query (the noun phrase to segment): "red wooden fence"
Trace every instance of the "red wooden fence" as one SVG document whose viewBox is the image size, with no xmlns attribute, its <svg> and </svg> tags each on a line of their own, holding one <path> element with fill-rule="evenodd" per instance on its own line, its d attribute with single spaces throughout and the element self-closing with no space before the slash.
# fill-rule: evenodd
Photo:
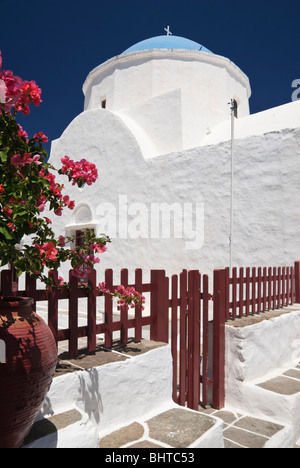
<svg viewBox="0 0 300 468">
<path fill-rule="evenodd" d="M 232 275 L 230 278 L 229 268 L 225 269 L 226 298 L 225 299 L 225 316 L 227 320 L 236 318 L 255 314 L 288 306 L 300 301 L 299 294 L 299 278 L 300 262 L 295 262 L 294 266 L 287 267 L 251 268 L 239 268 L 239 272 L 236 267 L 232 269 Z"/>
<path fill-rule="evenodd" d="M 240 268 L 237 276 L 237 269 L 233 268 L 231 278 L 229 268 L 214 271 L 213 284 L 213 294 L 209 294 L 207 274 L 202 276 L 198 271 L 184 271 L 178 276 L 172 276 L 171 297 L 168 304 L 172 311 L 171 330 L 171 344 L 174 368 L 173 373 L 173 399 L 181 405 L 187 404 L 188 408 L 197 409 L 199 403 L 207 406 L 209 389 L 211 391 L 210 402 L 214 408 L 220 409 L 225 405 L 225 326 L 227 320 L 260 313 L 285 307 L 300 302 L 300 262 L 295 262 L 294 267 L 254 268 Z M 213 301 L 212 313 L 209 320 L 209 300 Z"/>
<path fill-rule="evenodd" d="M 122 309 L 117 320 L 113 321 L 113 301 L 108 294 L 104 298 L 104 323 L 97 323 L 96 318 L 98 292 L 96 288 L 96 273 L 94 269 L 88 276 L 88 288 L 83 287 L 70 272 L 68 289 L 58 288 L 58 275 L 55 271 L 48 274 L 54 281 L 54 287 L 46 289 L 37 289 L 36 281 L 25 275 L 25 290 L 19 290 L 17 281 L 13 277 L 13 271 L 2 271 L 2 295 L 31 296 L 36 303 L 40 301 L 48 301 L 48 324 L 57 342 L 68 341 L 68 349 L 70 356 L 78 356 L 78 338 L 87 337 L 87 352 L 96 351 L 96 336 L 104 333 L 104 346 L 108 348 L 112 347 L 114 333 L 119 331 L 121 343 L 126 344 L 128 340 L 128 330 L 133 329 L 134 337 L 138 342 L 142 337 L 142 329 L 147 325 L 150 329 L 150 339 L 167 343 L 171 340 L 171 348 L 174 361 L 174 373 L 173 398 L 177 403 L 197 409 L 200 401 L 207 405 L 209 385 L 219 386 L 216 374 L 214 382 L 208 375 L 208 367 L 209 355 L 213 350 L 209 343 L 208 301 L 212 298 L 208 291 L 208 275 L 203 275 L 203 286 L 201 286 L 201 274 L 197 271 L 184 271 L 180 274 L 178 287 L 178 276 L 172 276 L 171 292 L 169 280 L 163 270 L 151 270 L 150 282 L 144 282 L 141 268 L 136 270 L 134 284 L 128 284 L 128 271 L 123 269 L 119 281 L 115 281 L 112 270 L 105 270 L 105 283 L 112 292 L 117 285 L 132 286 L 140 293 L 150 293 L 150 309 L 148 313 L 142 312 L 140 307 L 136 306 L 134 317 L 130 318 L 126 310 Z M 68 311 L 69 325 L 67 329 L 58 329 L 59 300 L 68 300 Z M 87 298 L 87 326 L 78 326 L 78 302 L 79 298 Z M 215 343 L 219 342 L 217 325 L 215 327 Z M 214 396 L 214 404 L 219 407 L 218 399 Z M 178 339 L 180 348 L 179 355 L 177 351 Z"/>
<path fill-rule="evenodd" d="M 132 286 L 140 293 L 150 293 L 150 309 L 148 314 L 137 305 L 133 318 L 124 308 L 119 312 L 118 320 L 113 320 L 113 300 L 106 294 L 104 298 L 104 321 L 97 324 L 97 297 L 102 294 L 96 289 L 96 270 L 87 275 L 89 288 L 84 288 L 70 272 L 70 287 L 66 289 L 58 288 L 58 275 L 55 271 L 49 273 L 54 282 L 54 287 L 46 289 L 37 289 L 36 281 L 26 275 L 25 289 L 20 291 L 13 271 L 1 271 L 1 296 L 19 295 L 33 298 L 35 302 L 48 301 L 48 323 L 57 342 L 68 340 L 69 346 L 69 354 L 75 357 L 78 353 L 78 338 L 87 337 L 87 352 L 96 352 L 96 335 L 104 334 L 104 347 L 112 348 L 115 332 L 119 332 L 121 344 L 126 344 L 128 340 L 128 330 L 133 329 L 134 339 L 141 340 L 143 327 L 150 327 L 150 340 L 170 343 L 173 359 L 173 398 L 175 402 L 197 410 L 199 403 L 206 405 L 210 402 L 215 409 L 224 407 L 225 395 L 225 321 L 278 308 L 300 302 L 300 262 L 295 262 L 294 267 L 239 269 L 233 268 L 231 276 L 228 268 L 214 271 L 213 291 L 210 295 L 208 276 L 200 274 L 198 270 L 189 271 L 185 270 L 179 275 L 173 275 L 170 282 L 163 270 L 151 270 L 150 282 L 144 282 L 142 270 L 136 269 L 134 284 L 128 284 L 128 270 L 123 269 L 117 282 L 113 275 L 113 271 L 109 269 L 105 271 L 105 283 L 112 292 L 117 285 Z M 65 329 L 58 329 L 59 300 L 69 300 L 69 327 Z M 80 298 L 87 298 L 87 326 L 78 326 L 78 302 Z"/>
<path fill-rule="evenodd" d="M 37 289 L 36 281 L 26 274 L 24 290 L 19 290 L 18 283 L 14 277 L 12 271 L 4 270 L 1 274 L 1 295 L 6 296 L 14 295 L 32 297 L 36 303 L 42 301 L 48 301 L 48 324 L 57 342 L 68 340 L 70 357 L 78 355 L 78 338 L 87 337 L 87 352 L 94 352 L 96 348 L 96 335 L 104 334 L 104 344 L 108 349 L 112 346 L 114 332 L 120 332 L 120 342 L 125 345 L 128 341 L 128 329 L 134 328 L 134 338 L 139 341 L 142 336 L 142 327 L 157 322 L 156 309 L 152 308 L 149 316 L 143 316 L 140 306 L 135 306 L 135 318 L 129 318 L 128 313 L 125 308 L 121 309 L 119 320 L 113 321 L 113 301 L 109 295 L 105 295 L 104 300 L 105 318 L 103 323 L 96 323 L 97 297 L 104 295 L 96 289 L 96 273 L 94 269 L 88 276 L 88 288 L 83 287 L 70 271 L 68 290 L 58 287 L 58 273 L 53 271 L 48 274 L 53 280 L 55 286 L 47 289 Z M 150 283 L 144 283 L 142 277 L 142 270 L 138 269 L 135 272 L 135 284 L 128 284 L 128 270 L 121 270 L 121 279 L 114 284 L 113 271 L 109 269 L 105 271 L 105 281 L 108 287 L 112 292 L 117 285 L 132 286 L 141 293 L 151 292 L 153 302 L 157 294 L 158 287 L 155 282 L 155 275 Z M 69 325 L 68 329 L 58 329 L 59 300 L 68 300 L 69 305 L 68 309 Z M 87 326 L 78 326 L 78 302 L 79 298 L 87 298 Z"/>
</svg>

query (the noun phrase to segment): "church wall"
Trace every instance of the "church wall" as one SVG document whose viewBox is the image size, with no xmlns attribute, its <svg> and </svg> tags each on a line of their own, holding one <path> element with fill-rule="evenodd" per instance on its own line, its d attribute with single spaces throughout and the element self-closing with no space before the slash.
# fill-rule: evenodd
<svg viewBox="0 0 300 468">
<path fill-rule="evenodd" d="M 168 274 L 180 272 L 182 268 L 198 268 L 204 273 L 211 273 L 214 269 L 228 266 L 229 257 L 230 203 L 230 142 L 178 152 L 145 161 L 135 139 L 123 122 L 110 112 L 98 110 L 83 113 L 72 122 L 60 139 L 54 142 L 50 161 L 56 166 L 60 155 L 68 154 L 73 159 L 84 157 L 99 166 L 99 179 L 95 186 L 87 187 L 79 191 L 73 187 L 68 187 L 68 193 L 78 204 L 85 203 L 90 207 L 93 219 L 99 231 L 113 236 L 106 253 L 102 255 L 99 270 L 103 274 L 105 268 L 121 269 L 128 268 L 132 271 L 140 266 L 145 272 L 155 268 L 165 269 Z M 233 258 L 235 266 L 273 266 L 292 263 L 300 257 L 300 208 L 299 204 L 300 186 L 299 182 L 300 166 L 299 154 L 300 132 L 299 128 L 292 130 L 284 130 L 251 137 L 236 142 L 235 159 L 234 221 Z M 55 217 L 54 223 L 57 234 L 64 234 L 66 225 L 76 228 L 72 213 L 67 213 L 61 218 Z"/>
<path fill-rule="evenodd" d="M 182 103 L 182 93 L 181 89 L 176 89 L 142 102 L 122 111 L 121 115 L 129 117 L 141 128 L 149 140 L 155 145 L 156 149 L 155 154 L 150 153 L 151 157 L 172 152 L 183 148 L 183 126 Z"/>
</svg>

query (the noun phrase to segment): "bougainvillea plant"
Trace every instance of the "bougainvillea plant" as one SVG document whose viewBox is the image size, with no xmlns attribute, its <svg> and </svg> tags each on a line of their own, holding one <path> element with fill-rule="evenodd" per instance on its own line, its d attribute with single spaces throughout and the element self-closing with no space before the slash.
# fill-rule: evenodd
<svg viewBox="0 0 300 468">
<path fill-rule="evenodd" d="M 43 146 L 48 140 L 42 131 L 30 137 L 17 122 L 16 117 L 19 112 L 29 116 L 31 104 L 38 106 L 41 102 L 41 90 L 34 81 L 25 81 L 14 75 L 12 71 L 2 69 L 2 58 L 0 53 L 0 258 L 1 266 L 12 265 L 19 276 L 25 272 L 49 285 L 52 281 L 44 273 L 45 268 L 57 271 L 62 262 L 70 261 L 73 274 L 79 278 L 85 278 L 93 266 L 100 261 L 97 255 L 105 252 L 109 237 L 103 234 L 99 238 L 91 231 L 85 231 L 80 246 L 76 246 L 73 238 L 56 237 L 49 218 L 43 215 L 45 208 L 60 217 L 64 209 L 74 209 L 75 204 L 64 191 L 65 187 L 56 181 L 56 175 L 64 175 L 74 185 L 81 187 L 92 184 L 99 178 L 96 166 L 84 159 L 76 162 L 67 156 L 61 157 L 62 167 L 58 170 L 48 163 L 48 154 Z M 117 298 L 119 306 L 129 307 L 130 304 L 142 303 L 145 299 L 133 290 L 122 286 L 116 291 L 108 291 L 103 284 L 99 284 L 98 290 Z M 61 285 L 67 285 L 61 277 Z"/>
</svg>

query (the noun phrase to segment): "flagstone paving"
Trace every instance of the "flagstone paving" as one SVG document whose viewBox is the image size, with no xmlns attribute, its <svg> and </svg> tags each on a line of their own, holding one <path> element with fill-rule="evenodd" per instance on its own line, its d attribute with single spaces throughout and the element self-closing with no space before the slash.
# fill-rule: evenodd
<svg viewBox="0 0 300 468">
<path fill-rule="evenodd" d="M 133 448 L 165 447 L 180 448 L 185 448 L 190 446 L 210 429 L 214 426 L 215 420 L 209 416 L 201 413 L 187 411 L 182 408 L 174 408 L 157 415 L 141 424 L 136 422 L 122 429 L 115 431 L 100 440 L 99 448 L 122 448 L 120 447 Z"/>
<path fill-rule="evenodd" d="M 214 419 L 208 416 L 217 417 L 223 421 L 223 432 L 224 448 L 264 448 L 271 438 L 285 428 L 281 424 L 253 417 L 245 414 L 238 414 L 225 410 L 216 410 L 210 407 L 199 406 L 199 413 L 187 411 L 183 408 L 174 408 L 158 415 L 146 421 L 137 421 L 107 435 L 100 440 L 99 448 L 159 448 L 163 447 L 186 448 L 190 446 L 214 425 Z M 36 422 L 26 440 L 25 445 L 52 434 L 81 420 L 82 415 L 75 409 L 58 415 Z M 300 364 L 288 370 L 281 375 L 263 382 L 258 385 L 266 390 L 285 395 L 293 395 L 300 392 Z M 148 350 L 149 343 L 145 342 L 141 348 L 140 344 L 132 343 L 128 346 L 110 352 L 104 348 L 99 364 L 105 364 L 107 360 L 111 361 L 112 357 L 118 360 L 126 359 L 137 352 L 144 352 Z M 88 356 L 83 352 L 76 360 L 61 361 L 61 368 L 57 370 L 59 375 L 80 369 L 87 369 L 95 365 L 95 356 Z M 295 444 L 294 448 L 300 448 L 300 438 Z"/>
<path fill-rule="evenodd" d="M 188 447 L 214 425 L 211 415 L 223 420 L 224 424 L 223 430 L 224 448 L 264 448 L 265 444 L 276 434 L 285 428 L 279 424 L 241 414 L 237 414 L 224 410 L 216 410 L 210 407 L 204 408 L 200 406 L 198 414 L 175 408 L 160 414 L 144 422 L 135 422 L 107 435 L 100 440 L 99 448 L 163 448 L 167 447 L 184 448 Z M 41 438 L 52 434 L 81 420 L 82 416 L 77 410 L 72 410 L 56 416 L 36 422 L 24 443 L 25 446 Z M 294 447 L 300 449 L 300 439 Z"/>
</svg>

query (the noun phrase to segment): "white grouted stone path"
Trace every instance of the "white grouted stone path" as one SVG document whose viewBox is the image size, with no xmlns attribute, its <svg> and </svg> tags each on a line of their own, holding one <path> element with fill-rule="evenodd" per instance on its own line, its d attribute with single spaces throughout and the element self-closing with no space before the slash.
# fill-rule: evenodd
<svg viewBox="0 0 300 468">
<path fill-rule="evenodd" d="M 300 440 L 294 441 L 293 429 L 290 425 L 280 423 L 269 418 L 258 417 L 226 407 L 220 411 L 209 407 L 204 408 L 199 405 L 199 411 L 193 411 L 179 406 L 170 401 L 165 408 L 159 408 L 145 413 L 144 417 L 137 417 L 127 423 L 107 432 L 91 431 L 91 425 L 86 413 L 76 405 L 65 411 L 57 411 L 52 415 L 38 419 L 24 443 L 22 448 L 127 448 L 143 448 L 147 449 L 164 448 L 300 448 Z M 75 373 L 83 379 L 85 374 L 89 372 L 92 365 L 99 365 L 99 358 L 105 366 L 109 361 L 118 364 L 120 360 L 128 360 L 130 351 L 126 348 L 113 352 L 102 352 L 101 357 L 95 356 L 82 355 L 80 359 L 61 360 L 57 370 L 59 379 L 67 377 L 69 373 Z M 266 393 L 266 399 L 270 391 L 279 395 L 288 393 L 290 397 L 300 395 L 300 365 L 288 370 L 283 374 L 275 378 L 257 383 Z M 160 343 L 152 343 L 147 341 L 143 344 L 145 352 L 163 345 Z M 136 342 L 131 349 L 131 353 L 140 345 Z"/>
</svg>

